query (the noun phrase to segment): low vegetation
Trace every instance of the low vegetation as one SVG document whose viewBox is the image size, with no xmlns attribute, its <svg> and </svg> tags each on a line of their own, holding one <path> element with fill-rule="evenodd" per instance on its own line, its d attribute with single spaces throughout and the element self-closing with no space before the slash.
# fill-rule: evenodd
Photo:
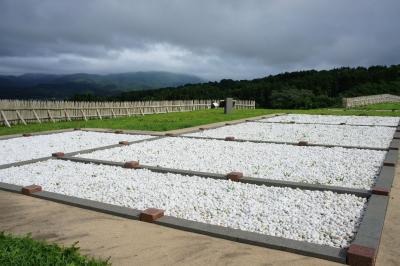
<svg viewBox="0 0 400 266">
<path fill-rule="evenodd" d="M 87 257 L 79 254 L 79 248 L 76 244 L 69 247 L 63 247 L 53 244 L 49 244 L 43 241 L 36 240 L 32 239 L 30 235 L 20 237 L 0 232 L 0 265 L 21 265 L 62 266 L 67 265 L 71 266 L 75 265 L 96 266 L 110 265 L 108 261 L 99 260 Z"/>
<path fill-rule="evenodd" d="M 0 135 L 4 135 L 33 132 L 72 128 L 105 128 L 116 129 L 137 130 L 164 131 L 190 127 L 219 122 L 239 119 L 278 113 L 318 114 L 333 115 L 367 115 L 390 116 L 397 116 L 396 112 L 389 111 L 385 112 L 380 111 L 341 109 L 322 109 L 300 110 L 274 109 L 235 110 L 232 114 L 225 115 L 222 109 L 213 109 L 211 110 L 205 110 L 189 112 L 158 114 L 110 119 L 99 120 L 95 119 L 87 121 L 79 120 L 68 122 L 47 123 L 37 124 L 37 123 L 25 125 L 15 125 L 10 128 L 3 126 L 0 127 Z"/>
</svg>

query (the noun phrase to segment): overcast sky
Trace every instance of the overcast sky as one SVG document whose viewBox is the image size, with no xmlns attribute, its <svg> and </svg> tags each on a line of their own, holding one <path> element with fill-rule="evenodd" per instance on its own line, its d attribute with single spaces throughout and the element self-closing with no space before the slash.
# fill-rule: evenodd
<svg viewBox="0 0 400 266">
<path fill-rule="evenodd" d="M 157 70 L 194 74 L 212 80 L 224 78 L 241 79 L 260 77 L 284 71 L 311 69 L 324 69 L 340 66 L 366 66 L 380 64 L 388 65 L 400 63 L 400 0 L 219 0 L 144 0 L 140 1 L 128 0 L 0 0 L 0 74 L 43 73 L 110 73 Z"/>
</svg>

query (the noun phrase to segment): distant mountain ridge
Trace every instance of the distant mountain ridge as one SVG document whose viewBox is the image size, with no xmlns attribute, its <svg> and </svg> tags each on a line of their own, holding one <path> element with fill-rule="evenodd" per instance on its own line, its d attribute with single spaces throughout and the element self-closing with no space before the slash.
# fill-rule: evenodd
<svg viewBox="0 0 400 266">
<path fill-rule="evenodd" d="M 24 74 L 19 76 L 5 75 L 0 75 L 0 98 L 25 99 L 23 98 L 52 99 L 62 99 L 70 97 L 76 94 L 81 94 L 90 93 L 95 95 L 106 96 L 115 95 L 123 91 L 147 90 L 168 87 L 174 87 L 189 84 L 194 84 L 206 81 L 194 75 L 157 71 L 140 72 L 132 72 L 102 75 L 94 74 L 80 73 L 63 75 L 49 74 Z"/>
</svg>

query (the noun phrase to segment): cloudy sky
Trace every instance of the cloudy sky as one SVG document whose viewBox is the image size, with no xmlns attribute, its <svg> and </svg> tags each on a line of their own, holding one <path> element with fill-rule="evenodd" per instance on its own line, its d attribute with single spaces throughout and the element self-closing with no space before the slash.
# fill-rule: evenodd
<svg viewBox="0 0 400 266">
<path fill-rule="evenodd" d="M 43 73 L 110 73 L 157 70 L 194 74 L 204 78 L 214 80 L 224 78 L 241 79 L 259 77 L 280 72 L 315 68 L 324 69 L 340 66 L 366 66 L 380 64 L 400 64 L 400 0 L 394 0 L 211 0 L 22 0 L 0 0 L 0 74 Z"/>
</svg>

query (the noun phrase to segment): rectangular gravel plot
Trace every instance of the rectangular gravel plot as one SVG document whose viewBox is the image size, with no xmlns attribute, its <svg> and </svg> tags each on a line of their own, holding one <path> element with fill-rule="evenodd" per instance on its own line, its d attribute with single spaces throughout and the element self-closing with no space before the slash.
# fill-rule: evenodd
<svg viewBox="0 0 400 266">
<path fill-rule="evenodd" d="M 388 148 L 396 129 L 391 127 L 366 127 L 342 125 L 298 124 L 289 124 L 267 123 L 249 122 L 240 124 L 222 127 L 216 129 L 206 130 L 199 132 L 187 134 L 185 136 L 209 137 L 214 138 L 224 138 L 227 136 L 232 136 L 238 139 L 261 141 L 292 142 L 307 141 L 308 143 L 315 144 L 346 146 L 359 147 L 382 148 Z"/>
<path fill-rule="evenodd" d="M 55 152 L 64 152 L 64 153 L 77 151 L 115 144 L 122 140 L 133 141 L 151 138 L 151 136 L 105 133 L 77 131 L 62 133 L 15 138 L 4 140 L 0 140 L 0 165 L 29 160 L 49 156 Z"/>
<path fill-rule="evenodd" d="M 195 176 L 187 176 L 168 173 L 155 173 L 148 170 L 134 170 L 111 166 L 87 164 L 58 160 L 51 160 L 43 162 L 0 170 L 0 182 L 9 183 L 24 186 L 32 184 L 38 184 L 42 186 L 43 190 L 137 209 L 157 208 L 164 209 L 166 215 L 206 223 L 274 236 L 337 247 L 347 247 L 354 236 L 360 223 L 366 204 L 367 199 L 347 194 L 338 194 L 326 191 L 311 191 L 295 189 L 260 186 L 221 180 L 208 179 Z"/>
<path fill-rule="evenodd" d="M 291 123 L 289 122 L 302 123 L 308 123 L 331 124 L 340 124 L 344 123 L 350 125 L 360 125 L 383 126 L 397 126 L 399 122 L 399 117 L 388 117 L 366 116 L 345 116 L 323 115 L 306 115 L 290 114 L 288 115 L 278 116 L 266 119 L 260 120 L 266 122 L 284 122 Z"/>
<path fill-rule="evenodd" d="M 76 156 L 87 158 L 122 162 L 135 160 L 145 165 L 223 174 L 235 171 L 243 172 L 244 176 L 318 184 L 356 188 L 370 189 L 374 182 L 384 158 L 386 152 L 382 151 L 353 149 L 316 147 L 304 147 L 289 145 L 252 143 L 248 142 L 231 142 L 216 140 L 195 139 L 174 137 L 140 143 L 126 147 L 122 147 L 103 150 Z"/>
</svg>

